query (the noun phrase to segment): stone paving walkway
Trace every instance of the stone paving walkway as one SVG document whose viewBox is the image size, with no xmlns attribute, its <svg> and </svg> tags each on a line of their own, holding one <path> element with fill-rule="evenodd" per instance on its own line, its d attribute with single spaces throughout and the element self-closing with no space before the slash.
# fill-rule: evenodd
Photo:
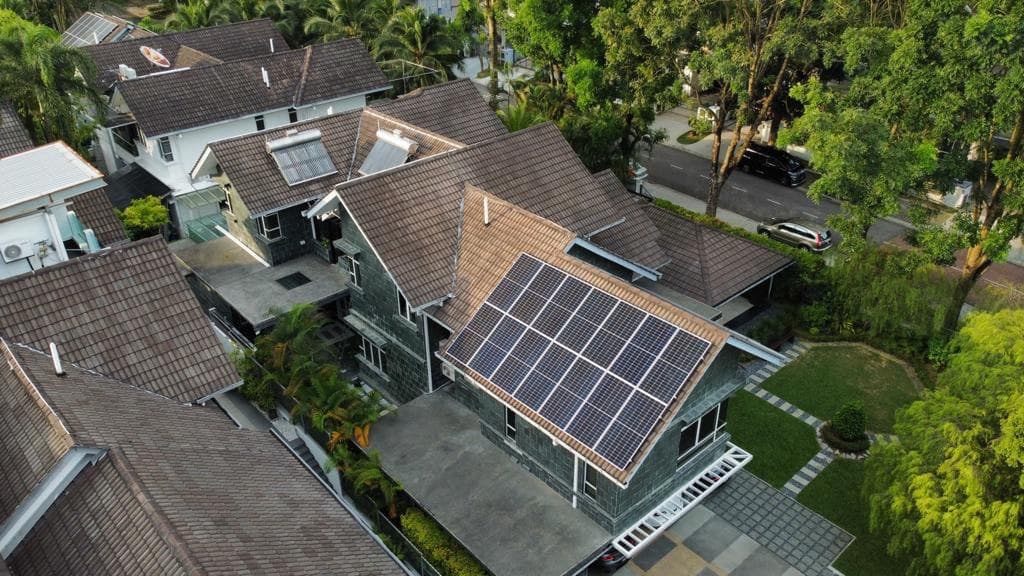
<svg viewBox="0 0 1024 576">
<path fill-rule="evenodd" d="M 831 451 L 823 449 L 819 452 L 783 486 L 782 490 L 790 496 L 795 497 L 835 458 Z"/>
</svg>

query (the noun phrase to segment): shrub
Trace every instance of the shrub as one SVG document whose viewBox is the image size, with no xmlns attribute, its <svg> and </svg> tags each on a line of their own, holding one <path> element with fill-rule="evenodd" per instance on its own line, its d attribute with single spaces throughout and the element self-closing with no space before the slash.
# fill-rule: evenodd
<svg viewBox="0 0 1024 576">
<path fill-rule="evenodd" d="M 411 542 L 417 546 L 431 564 L 446 576 L 486 576 L 488 573 L 478 561 L 438 524 L 421 510 L 411 508 L 401 515 L 401 528 Z"/>
<path fill-rule="evenodd" d="M 158 233 L 161 227 L 169 223 L 169 214 L 168 210 L 155 195 L 132 200 L 129 206 L 123 211 L 116 211 L 129 237 L 133 240 L 154 235 Z"/>
<path fill-rule="evenodd" d="M 870 441 L 867 436 L 853 441 L 849 441 L 845 440 L 838 435 L 830 423 L 826 423 L 822 428 L 822 438 L 829 446 L 838 451 L 849 454 L 859 454 L 865 452 L 870 446 Z"/>
<path fill-rule="evenodd" d="M 831 421 L 831 426 L 838 436 L 844 440 L 849 441 L 856 441 L 866 437 L 866 415 L 864 407 L 862 403 L 857 401 L 847 403 L 840 407 L 834 416 Z"/>
</svg>

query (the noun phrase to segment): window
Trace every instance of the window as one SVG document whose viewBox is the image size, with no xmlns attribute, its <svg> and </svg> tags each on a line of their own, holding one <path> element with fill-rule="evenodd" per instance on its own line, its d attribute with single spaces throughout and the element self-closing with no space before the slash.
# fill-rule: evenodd
<svg viewBox="0 0 1024 576">
<path fill-rule="evenodd" d="M 679 445 L 679 453 L 677 464 L 681 463 L 700 446 L 710 439 L 715 439 L 726 425 L 727 400 L 704 413 L 700 418 L 686 426 L 681 431 Z"/>
<path fill-rule="evenodd" d="M 344 257 L 346 261 L 351 284 L 357 288 L 361 288 L 361 264 L 358 259 L 358 255 L 345 255 Z"/>
<path fill-rule="evenodd" d="M 583 483 L 583 488 L 584 494 L 593 499 L 596 499 L 597 495 L 597 488 L 598 472 L 593 466 L 585 463 Z"/>
<path fill-rule="evenodd" d="M 165 136 L 158 139 L 159 154 L 162 160 L 169 163 L 174 161 L 174 157 L 169 137 Z"/>
<path fill-rule="evenodd" d="M 364 336 L 362 336 L 360 349 L 362 357 L 377 370 L 382 373 L 387 374 L 387 369 L 386 354 L 380 347 Z"/>
<path fill-rule="evenodd" d="M 296 109 L 294 108 L 289 108 L 288 111 L 289 123 L 294 123 L 298 122 L 298 114 Z"/>
<path fill-rule="evenodd" d="M 234 214 L 233 205 L 232 207 L 231 197 L 230 184 L 226 184 L 224 187 L 225 199 L 223 208 L 229 213 Z"/>
<path fill-rule="evenodd" d="M 409 306 L 408 302 L 400 290 L 398 290 L 398 300 L 399 314 L 404 318 L 414 323 L 416 315 Z"/>
<path fill-rule="evenodd" d="M 255 117 L 256 131 L 264 131 L 266 127 L 265 123 L 265 119 L 263 115 L 257 115 Z"/>
<path fill-rule="evenodd" d="M 256 223 L 259 234 L 268 240 L 274 240 L 282 237 L 279 217 L 277 213 L 272 213 L 264 216 L 256 217 Z"/>
<path fill-rule="evenodd" d="M 507 407 L 505 409 L 505 437 L 512 441 L 515 441 L 517 428 L 516 427 L 517 422 L 515 413 L 511 408 Z"/>
</svg>

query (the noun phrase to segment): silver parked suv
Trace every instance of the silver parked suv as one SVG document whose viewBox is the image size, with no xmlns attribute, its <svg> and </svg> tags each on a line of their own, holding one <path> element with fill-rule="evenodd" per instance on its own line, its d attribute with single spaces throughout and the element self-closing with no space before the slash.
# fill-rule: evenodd
<svg viewBox="0 0 1024 576">
<path fill-rule="evenodd" d="M 832 246 L 832 232 L 824 226 L 809 220 L 795 219 L 771 219 L 758 225 L 757 232 L 798 248 L 818 252 L 823 252 Z"/>
</svg>

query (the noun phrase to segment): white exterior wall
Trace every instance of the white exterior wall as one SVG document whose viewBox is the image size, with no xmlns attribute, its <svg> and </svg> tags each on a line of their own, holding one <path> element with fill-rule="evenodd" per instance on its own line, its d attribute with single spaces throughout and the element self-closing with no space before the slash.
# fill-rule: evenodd
<svg viewBox="0 0 1024 576">
<path fill-rule="evenodd" d="M 17 218 L 0 222 L 0 250 L 8 244 L 27 242 L 32 244 L 35 250 L 38 243 L 44 243 L 51 248 L 47 249 L 45 257 L 41 259 L 36 255 L 29 258 L 8 263 L 0 256 L 0 279 L 21 274 L 66 260 L 67 255 L 63 248 L 63 240 L 51 232 L 51 220 L 54 227 L 59 230 L 58 211 L 62 217 L 66 228 L 67 212 L 65 206 L 59 206 L 60 210 L 53 209 L 51 214 L 41 211 L 33 212 Z"/>
</svg>

